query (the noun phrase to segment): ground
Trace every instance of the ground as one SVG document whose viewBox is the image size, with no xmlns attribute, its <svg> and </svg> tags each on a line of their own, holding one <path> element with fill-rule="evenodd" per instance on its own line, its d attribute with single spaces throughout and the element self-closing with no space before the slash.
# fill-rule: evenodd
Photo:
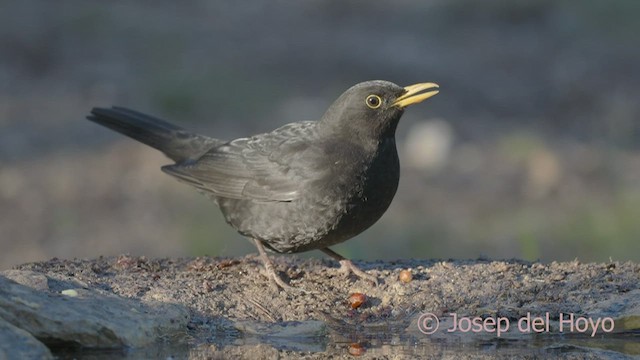
<svg viewBox="0 0 640 360">
<path fill-rule="evenodd" d="M 284 278 L 301 291 L 283 291 L 267 281 L 261 273 L 262 265 L 257 257 L 152 259 L 123 255 L 96 259 L 68 260 L 55 259 L 18 266 L 10 272 L 43 274 L 49 281 L 49 292 L 61 293 L 61 287 L 51 286 L 53 280 L 66 282 L 68 288 L 89 289 L 147 304 L 174 304 L 185 308 L 189 315 L 184 342 L 191 353 L 216 354 L 231 351 L 248 357 L 252 351 L 290 355 L 330 353 L 340 357 L 359 352 L 379 355 L 409 344 L 414 354 L 425 346 L 447 350 L 441 344 L 462 343 L 472 347 L 505 339 L 530 349 L 534 331 L 527 332 L 517 326 L 524 317 L 547 319 L 548 329 L 540 328 L 534 348 L 548 350 L 550 345 L 576 346 L 590 353 L 621 340 L 621 353 L 639 354 L 640 350 L 624 339 L 636 336 L 640 327 L 640 265 L 633 263 L 582 263 L 578 261 L 546 264 L 516 260 L 404 260 L 357 263 L 365 270 L 381 279 L 377 287 L 363 280 L 346 276 L 338 271 L 338 265 L 327 259 L 301 259 L 291 256 L 277 256 L 275 263 Z M 458 319 L 475 317 L 501 319 L 511 324 L 509 329 L 498 335 L 495 327 L 486 327 L 480 331 L 467 331 L 463 320 L 456 331 L 448 332 L 453 326 L 453 313 Z M 577 318 L 603 320 L 595 327 L 570 329 L 567 320 L 563 332 L 559 328 L 559 321 L 571 314 Z M 440 321 L 440 328 L 434 334 L 425 335 L 425 313 L 433 313 Z M 363 293 L 367 300 L 358 308 L 352 308 L 348 298 L 355 293 Z M 399 281 L 399 273 L 409 269 L 413 278 L 407 282 Z"/>
</svg>

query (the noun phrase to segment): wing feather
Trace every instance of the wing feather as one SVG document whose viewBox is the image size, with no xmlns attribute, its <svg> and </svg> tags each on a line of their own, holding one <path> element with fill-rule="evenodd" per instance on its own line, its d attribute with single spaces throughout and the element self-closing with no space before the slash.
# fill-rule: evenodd
<svg viewBox="0 0 640 360">
<path fill-rule="evenodd" d="M 215 196 L 238 199 L 247 199 L 263 201 L 292 201 L 298 198 L 307 173 L 302 166 L 304 153 L 313 150 L 312 140 L 315 134 L 315 122 L 300 122 L 286 125 L 270 133 L 234 140 L 212 149 L 194 162 L 162 167 L 164 171 L 180 180 Z"/>
</svg>

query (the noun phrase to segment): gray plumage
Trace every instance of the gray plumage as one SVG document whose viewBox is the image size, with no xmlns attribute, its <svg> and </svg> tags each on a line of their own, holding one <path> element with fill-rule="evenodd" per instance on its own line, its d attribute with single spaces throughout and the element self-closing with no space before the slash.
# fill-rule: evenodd
<svg viewBox="0 0 640 360">
<path fill-rule="evenodd" d="M 218 204 L 227 222 L 245 236 L 258 240 L 267 247 L 277 252 L 290 253 L 326 248 L 349 239 L 367 229 L 381 217 L 393 199 L 399 180 L 399 164 L 394 136 L 397 125 L 406 105 L 398 106 L 395 102 L 407 93 L 407 89 L 386 81 L 370 81 L 355 85 L 340 96 L 319 120 L 287 124 L 271 132 L 234 140 L 228 142 L 192 133 L 159 119 L 134 111 L 118 107 L 93 109 L 88 119 L 131 137 L 161 151 L 176 163 L 162 167 L 163 171 L 207 194 Z M 372 95 L 382 102 L 376 107 L 372 106 L 377 101 Z"/>
</svg>

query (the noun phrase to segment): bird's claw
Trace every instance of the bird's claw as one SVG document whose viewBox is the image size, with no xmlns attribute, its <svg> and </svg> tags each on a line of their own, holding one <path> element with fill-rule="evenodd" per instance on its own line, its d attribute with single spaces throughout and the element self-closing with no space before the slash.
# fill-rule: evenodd
<svg viewBox="0 0 640 360">
<path fill-rule="evenodd" d="M 265 275 L 269 280 L 272 285 L 276 288 L 276 290 L 282 289 L 286 292 L 296 292 L 307 293 L 307 291 L 301 288 L 295 287 L 290 285 L 283 280 L 275 271 L 275 270 L 271 264 L 265 264 Z"/>
<path fill-rule="evenodd" d="M 302 292 L 307 293 L 304 289 L 294 287 L 288 284 L 276 273 L 272 262 L 266 253 L 263 244 L 258 240 L 254 238 L 254 241 L 264 265 L 265 274 L 270 281 L 272 285 L 278 286 L 285 291 L 290 292 Z"/>
<path fill-rule="evenodd" d="M 277 288 L 278 287 L 287 292 L 306 292 L 304 289 L 292 286 L 286 283 L 281 277 L 274 273 L 269 276 L 269 278 L 272 284 L 275 284 Z"/>
<path fill-rule="evenodd" d="M 378 280 L 375 276 L 368 274 L 354 265 L 349 259 L 344 259 L 339 261 L 341 265 L 339 271 L 347 275 L 351 273 L 363 279 L 372 282 L 376 287 L 378 284 Z"/>
</svg>

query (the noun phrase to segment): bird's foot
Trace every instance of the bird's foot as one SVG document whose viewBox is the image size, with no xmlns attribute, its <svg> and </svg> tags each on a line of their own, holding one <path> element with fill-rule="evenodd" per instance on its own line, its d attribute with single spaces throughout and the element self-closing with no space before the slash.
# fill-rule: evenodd
<svg viewBox="0 0 640 360">
<path fill-rule="evenodd" d="M 284 290 L 290 292 L 307 292 L 303 289 L 294 287 L 286 283 L 276 272 L 272 262 L 266 253 L 263 246 L 261 242 L 257 240 L 254 240 L 257 248 L 264 264 L 266 275 L 272 285 L 277 288 L 279 287 Z"/>
<path fill-rule="evenodd" d="M 265 260 L 265 275 L 269 280 L 272 285 L 278 290 L 278 287 L 287 292 L 306 292 L 305 290 L 300 288 L 294 287 L 286 283 L 276 272 L 270 260 L 267 263 Z"/>
<path fill-rule="evenodd" d="M 376 287 L 378 284 L 378 280 L 375 276 L 368 274 L 354 265 L 350 260 L 346 259 L 341 259 L 343 260 L 339 260 L 341 266 L 339 270 L 347 275 L 351 273 L 363 279 L 372 282 Z"/>
</svg>

